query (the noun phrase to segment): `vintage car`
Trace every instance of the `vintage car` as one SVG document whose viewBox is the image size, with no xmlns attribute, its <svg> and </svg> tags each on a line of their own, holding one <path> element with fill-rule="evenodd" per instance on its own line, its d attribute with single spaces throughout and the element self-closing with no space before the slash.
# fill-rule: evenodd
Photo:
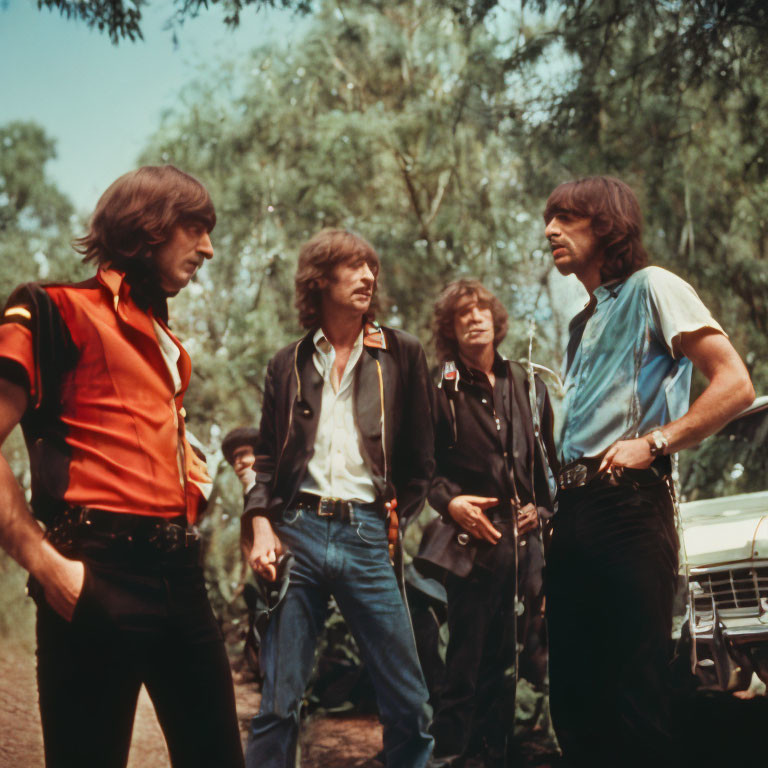
<svg viewBox="0 0 768 768">
<path fill-rule="evenodd" d="M 768 682 L 768 396 L 763 396 L 720 431 L 681 459 L 682 488 L 680 510 L 682 530 L 681 548 L 682 596 L 687 620 L 681 629 L 693 670 L 705 685 L 730 690 L 746 688 L 754 672 L 763 682 Z"/>
</svg>

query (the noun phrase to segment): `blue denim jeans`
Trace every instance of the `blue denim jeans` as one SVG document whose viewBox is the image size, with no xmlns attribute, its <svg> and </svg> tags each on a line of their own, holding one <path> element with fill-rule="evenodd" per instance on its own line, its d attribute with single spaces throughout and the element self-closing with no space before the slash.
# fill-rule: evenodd
<svg viewBox="0 0 768 768">
<path fill-rule="evenodd" d="M 427 732 L 431 713 L 427 702 L 428 694 L 418 660 L 410 622 L 388 556 L 385 522 L 374 512 L 355 507 L 350 522 L 317 516 L 313 511 L 287 510 L 273 527 L 283 543 L 295 556 L 289 588 L 277 612 L 270 620 L 262 648 L 265 675 L 259 714 L 253 718 L 245 762 L 251 768 L 294 768 L 301 701 L 313 667 L 316 644 L 326 617 L 329 597 L 333 595 L 357 643 L 375 688 L 383 733 L 383 740 L 388 768 L 419 768 L 427 763 L 434 742 Z"/>
</svg>

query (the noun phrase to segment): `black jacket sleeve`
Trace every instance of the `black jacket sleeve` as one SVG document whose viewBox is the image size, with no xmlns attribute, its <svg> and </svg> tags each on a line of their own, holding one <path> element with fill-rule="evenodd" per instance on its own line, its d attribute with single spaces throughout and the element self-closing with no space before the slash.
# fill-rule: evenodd
<svg viewBox="0 0 768 768">
<path fill-rule="evenodd" d="M 452 498 L 462 493 L 460 486 L 447 477 L 448 457 L 449 453 L 453 448 L 455 440 L 452 414 L 448 395 L 443 388 L 437 388 L 435 395 L 436 404 L 435 411 L 435 474 L 430 489 L 428 498 L 431 507 L 447 520 L 451 520 L 447 507 Z"/>
<path fill-rule="evenodd" d="M 245 497 L 243 514 L 241 520 L 243 536 L 250 537 L 250 522 L 253 517 L 260 515 L 267 515 L 271 500 L 273 480 L 278 455 L 276 419 L 277 420 L 275 393 L 275 362 L 273 358 L 268 365 L 266 374 L 258 443 L 255 449 L 255 460 L 253 468 L 256 475 L 256 482 Z"/>
<path fill-rule="evenodd" d="M 402 401 L 403 405 L 400 421 L 399 439 L 393 459 L 393 479 L 398 496 L 398 515 L 403 524 L 414 518 L 423 507 L 434 471 L 434 426 L 433 422 L 434 392 L 423 348 L 415 339 L 408 349 L 408 364 Z"/>
</svg>

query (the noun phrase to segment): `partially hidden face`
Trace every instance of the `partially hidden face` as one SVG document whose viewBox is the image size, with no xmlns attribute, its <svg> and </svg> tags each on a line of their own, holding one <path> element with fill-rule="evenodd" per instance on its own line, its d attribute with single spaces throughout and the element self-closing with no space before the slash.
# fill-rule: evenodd
<svg viewBox="0 0 768 768">
<path fill-rule="evenodd" d="M 328 281 L 324 288 L 324 297 L 327 303 L 337 308 L 350 310 L 362 314 L 367 312 L 371 303 L 376 281 L 376 274 L 372 269 L 367 260 L 361 256 L 335 265 Z"/>
<path fill-rule="evenodd" d="M 244 470 L 252 468 L 255 462 L 255 457 L 253 449 L 251 445 L 244 445 L 236 448 L 232 454 L 232 465 L 235 471 L 239 476 Z"/>
<path fill-rule="evenodd" d="M 494 341 L 494 327 L 492 311 L 489 303 L 480 299 L 475 295 L 468 295 L 459 299 L 454 309 L 454 332 L 460 351 L 466 354 L 470 349 L 492 345 Z"/>
<path fill-rule="evenodd" d="M 161 244 L 155 252 L 154 259 L 161 287 L 168 295 L 175 295 L 186 286 L 205 260 L 213 258 L 213 249 L 209 233 L 205 225 L 197 221 L 187 221 L 175 225 L 168 240 Z"/>
</svg>

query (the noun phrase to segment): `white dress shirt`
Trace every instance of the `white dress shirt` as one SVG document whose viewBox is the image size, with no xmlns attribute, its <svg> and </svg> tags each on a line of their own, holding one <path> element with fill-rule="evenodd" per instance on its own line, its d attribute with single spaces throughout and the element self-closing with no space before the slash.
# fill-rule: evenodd
<svg viewBox="0 0 768 768">
<path fill-rule="evenodd" d="M 354 370 L 363 352 L 363 334 L 362 330 L 356 340 L 338 387 L 338 392 L 333 389 L 332 370 L 336 355 L 335 350 L 319 328 L 313 338 L 314 345 L 313 362 L 323 379 L 322 399 L 313 453 L 301 491 L 324 497 L 333 497 L 367 503 L 375 501 L 376 496 L 372 477 L 363 459 L 360 448 L 360 437 L 355 420 L 353 393 Z"/>
</svg>

